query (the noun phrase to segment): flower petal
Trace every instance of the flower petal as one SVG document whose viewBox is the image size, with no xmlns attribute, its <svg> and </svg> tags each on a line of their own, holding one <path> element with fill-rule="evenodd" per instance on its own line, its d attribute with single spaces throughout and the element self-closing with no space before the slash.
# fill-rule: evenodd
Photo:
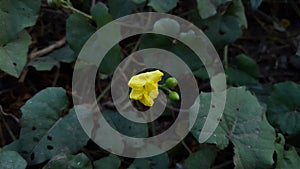
<svg viewBox="0 0 300 169">
<path fill-rule="evenodd" d="M 162 72 L 158 70 L 150 72 L 148 72 L 146 74 L 146 78 L 147 80 L 152 82 L 157 83 L 161 80 L 163 75 L 164 75 L 163 72 Z"/>
<path fill-rule="evenodd" d="M 158 95 L 158 84 L 156 83 L 148 83 L 145 85 L 145 89 L 150 97 L 153 99 L 155 99 Z"/>
<path fill-rule="evenodd" d="M 143 92 L 144 94 L 143 90 L 132 89 L 131 93 L 130 94 L 130 99 L 136 100 L 140 100 L 143 96 Z"/>
<path fill-rule="evenodd" d="M 146 106 L 152 106 L 154 103 L 153 99 L 157 98 L 158 94 L 159 94 L 158 89 L 158 83 L 162 78 L 163 74 L 161 71 L 157 70 L 155 71 L 153 71 L 139 74 L 134 76 L 129 80 L 128 85 L 128 86 L 132 88 L 132 90 L 130 94 L 130 99 L 138 100 L 143 104 Z"/>
<path fill-rule="evenodd" d="M 141 88 L 145 85 L 147 81 L 144 76 L 138 75 L 134 76 L 133 76 L 128 83 L 128 86 L 132 88 Z"/>
<path fill-rule="evenodd" d="M 139 100 L 140 102 L 146 106 L 151 106 L 149 107 L 153 106 L 154 102 L 152 98 L 151 100 L 151 97 L 149 95 L 145 94 L 144 94 L 142 98 L 142 99 Z"/>
</svg>

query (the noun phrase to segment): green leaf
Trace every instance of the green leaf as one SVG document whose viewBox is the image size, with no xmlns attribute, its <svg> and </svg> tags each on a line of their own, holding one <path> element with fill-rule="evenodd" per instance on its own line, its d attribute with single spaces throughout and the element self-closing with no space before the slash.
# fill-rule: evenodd
<svg viewBox="0 0 300 169">
<path fill-rule="evenodd" d="M 106 55 L 102 61 L 99 67 L 99 71 L 102 73 L 106 74 L 110 74 L 115 71 L 116 67 L 117 68 L 123 57 L 123 53 L 121 51 L 121 47 L 118 45 L 113 46 L 110 50 Z"/>
<path fill-rule="evenodd" d="M 128 169 L 165 169 L 169 168 L 169 159 L 167 153 L 164 153 L 159 155 L 147 158 L 139 158 L 135 159 L 133 163 L 130 165 Z"/>
<path fill-rule="evenodd" d="M 0 168 L 3 169 L 25 169 L 27 165 L 27 163 L 17 152 L 13 151 L 4 151 L 0 149 Z"/>
<path fill-rule="evenodd" d="M 250 3 L 251 1 L 251 5 L 252 9 L 257 10 L 259 6 L 260 6 L 263 1 L 264 0 L 251 0 Z"/>
<path fill-rule="evenodd" d="M 152 7 L 155 11 L 160 12 L 168 12 L 174 8 L 175 8 L 177 4 L 177 0 L 162 0 L 164 1 L 160 0 L 149 0 L 148 6 Z"/>
<path fill-rule="evenodd" d="M 227 80 L 229 84 L 238 85 L 245 85 L 254 84 L 258 84 L 258 81 L 254 78 L 248 74 L 240 70 L 229 67 L 225 70 L 227 76 Z"/>
<path fill-rule="evenodd" d="M 296 134 L 300 132 L 300 122 L 299 124 L 300 118 L 300 85 L 293 82 L 282 82 L 284 83 L 279 83 L 274 85 L 268 103 L 268 108 L 267 117 L 271 124 L 280 128 L 282 132 L 290 134 Z"/>
<path fill-rule="evenodd" d="M 146 2 L 146 0 L 132 0 L 134 3 L 139 4 Z"/>
<path fill-rule="evenodd" d="M 76 56 L 77 56 L 85 43 L 89 38 L 96 30 L 89 22 L 85 17 L 79 14 L 75 13 L 76 14 L 73 14 L 67 19 L 66 24 L 66 38 L 69 44 L 71 49 L 74 51 Z"/>
<path fill-rule="evenodd" d="M 34 67 L 37 71 L 48 71 L 52 70 L 52 68 L 56 66 L 57 67 L 61 66 L 60 65 L 59 62 L 51 57 L 50 57 L 44 56 L 46 57 L 41 57 L 32 59 L 28 64 L 28 66 L 30 66 Z"/>
<path fill-rule="evenodd" d="M 103 26 L 109 22 L 113 20 L 111 15 L 108 13 L 108 9 L 106 5 L 100 2 L 98 3 L 94 6 L 91 9 L 91 14 L 93 19 L 96 23 L 98 28 L 102 27 Z"/>
<path fill-rule="evenodd" d="M 50 57 L 60 62 L 66 63 L 70 63 L 74 61 L 76 58 L 76 56 L 75 56 L 73 51 L 69 48 L 71 47 L 67 45 L 63 47 L 54 51 L 44 57 Z"/>
<path fill-rule="evenodd" d="M 66 116 L 62 117 L 61 116 L 68 104 L 66 93 L 63 88 L 50 87 L 41 91 L 30 99 L 25 104 L 21 109 L 22 113 L 20 140 L 21 150 L 20 150 L 30 165 L 37 164 L 45 161 L 62 152 L 68 152 L 72 153 L 76 152 L 86 144 L 89 138 L 86 135 L 78 121 L 75 111 L 72 109 Z"/>
<path fill-rule="evenodd" d="M 108 0 L 109 11 L 110 13 L 115 19 L 126 15 L 130 14 L 138 8 L 137 4 L 131 0 Z"/>
<path fill-rule="evenodd" d="M 18 140 L 16 140 L 10 143 L 11 144 L 5 145 L 2 149 L 2 150 L 7 151 L 14 151 L 19 152 L 21 148 L 20 145 L 20 141 Z"/>
<path fill-rule="evenodd" d="M 38 16 L 39 11 L 41 3 L 41 1 L 39 0 L 0 0 L 0 33 L 0 46 L 1 46 L 11 41 L 16 39 L 16 35 L 25 28 L 34 25 Z"/>
<path fill-rule="evenodd" d="M 65 46 L 52 52 L 49 54 L 43 57 L 35 58 L 31 60 L 30 61 L 27 65 L 27 66 L 31 66 L 35 68 L 38 71 L 49 71 L 53 69 L 53 67 L 60 67 L 60 63 L 58 62 L 70 63 L 76 59 L 76 58 L 73 51 L 71 50 L 69 46 Z"/>
<path fill-rule="evenodd" d="M 222 49 L 226 44 L 234 42 L 237 39 L 242 35 L 242 27 L 248 28 L 247 27 L 247 21 L 245 16 L 243 4 L 242 4 L 241 0 L 233 0 L 233 2 L 228 8 L 224 15 L 216 15 L 207 19 L 201 19 L 196 12 L 194 16 L 193 17 L 194 23 L 201 28 L 208 37 L 212 42 L 217 49 Z"/>
<path fill-rule="evenodd" d="M 145 34 L 147 35 L 143 35 L 141 39 L 139 49 L 152 48 L 158 48 L 167 50 L 174 53 L 175 54 L 181 58 L 189 67 L 193 72 L 198 70 L 201 68 L 202 68 L 201 60 L 199 58 L 193 51 L 183 44 L 179 42 L 175 43 L 177 44 L 172 43 L 172 38 L 165 36 L 153 34 Z"/>
<path fill-rule="evenodd" d="M 212 0 L 197 0 L 197 7 L 199 14 L 200 15 L 202 19 L 206 19 L 217 14 L 217 10 L 219 6 L 228 2 L 233 1 L 231 0 L 216 0 L 218 1 Z"/>
<path fill-rule="evenodd" d="M 289 150 L 285 150 L 285 139 L 283 135 L 279 133 L 277 138 L 276 147 L 277 160 L 275 169 L 287 169 L 298 168 L 300 165 L 300 158 L 296 151 L 294 147 L 291 147 L 287 149 Z"/>
<path fill-rule="evenodd" d="M 107 157 L 101 158 L 100 160 L 94 161 L 94 169 L 119 169 L 120 165 L 121 165 L 121 161 L 120 160 L 116 155 L 111 154 Z"/>
<path fill-rule="evenodd" d="M 210 169 L 211 166 L 214 162 L 217 155 L 217 152 L 212 149 L 213 148 L 208 147 L 204 147 L 202 148 L 196 152 L 192 154 L 186 159 L 184 163 L 185 169 Z"/>
<path fill-rule="evenodd" d="M 23 31 L 16 35 L 14 39 L 13 39 L 3 46 L 0 45 L 0 69 L 11 75 L 15 77 L 19 77 L 25 65 L 27 60 L 27 56 L 28 48 L 31 43 L 31 38 L 29 34 L 25 31 Z"/>
<path fill-rule="evenodd" d="M 255 61 L 255 60 L 250 57 L 243 54 L 241 54 L 236 56 L 235 55 L 234 62 L 239 70 L 241 70 L 245 72 L 255 78 L 257 78 L 259 74 L 258 67 Z"/>
<path fill-rule="evenodd" d="M 127 136 L 134 137 L 147 137 L 148 135 L 148 129 L 147 124 L 141 123 L 136 123 L 129 120 L 124 117 L 117 112 L 110 111 L 108 110 L 104 110 L 102 113 L 108 123 L 115 129 L 121 133 Z"/>
<path fill-rule="evenodd" d="M 263 169 L 271 167 L 273 163 L 273 154 L 275 150 L 274 144 L 275 138 L 275 132 L 266 119 L 264 109 L 259 103 L 256 97 L 252 95 L 248 90 L 247 92 L 243 86 L 238 88 L 229 88 L 227 91 L 227 98 L 224 111 L 220 123 L 216 130 L 206 142 L 215 144 L 219 147 L 223 147 L 227 143 L 226 139 L 229 139 L 233 143 L 235 152 L 234 159 L 235 168 L 252 169 L 254 168 L 259 169 Z M 200 96 L 200 105 L 199 114 L 196 122 L 191 131 L 194 136 L 198 138 L 207 116 L 208 111 L 210 108 L 210 93 L 202 93 Z M 216 118 L 214 122 L 219 121 Z"/>
<path fill-rule="evenodd" d="M 93 169 L 92 163 L 86 155 L 82 153 L 76 155 L 64 154 L 59 154 L 52 158 L 43 168 L 44 169 Z"/>
<path fill-rule="evenodd" d="M 74 51 L 76 56 L 78 55 L 82 48 L 85 43 L 89 38 L 96 30 L 88 21 L 86 18 L 78 14 L 72 14 L 67 20 L 67 40 L 70 45 L 71 49 Z M 101 65 L 99 67 L 99 71 L 102 73 L 107 74 L 111 74 L 115 69 L 121 61 L 123 57 L 120 46 L 119 45 L 115 45 L 106 55 L 102 61 Z M 99 15 L 101 14 L 105 15 L 103 17 L 107 17 L 105 10 L 103 5 L 99 4 L 95 6 L 97 7 L 92 8 L 92 13 L 93 17 L 98 25 L 98 27 L 103 26 L 101 25 L 108 21 L 102 20 L 103 18 Z"/>
</svg>

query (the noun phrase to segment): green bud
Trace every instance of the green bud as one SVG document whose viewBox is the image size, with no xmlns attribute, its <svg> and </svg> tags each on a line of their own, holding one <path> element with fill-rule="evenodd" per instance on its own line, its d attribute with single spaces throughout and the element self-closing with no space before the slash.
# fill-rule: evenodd
<svg viewBox="0 0 300 169">
<path fill-rule="evenodd" d="M 178 93 L 174 91 L 171 91 L 168 96 L 170 100 L 175 101 L 179 101 L 180 99 L 180 97 Z"/>
<path fill-rule="evenodd" d="M 60 7 L 62 3 L 61 4 L 61 0 L 47 0 L 48 5 L 52 7 Z"/>
<path fill-rule="evenodd" d="M 178 83 L 179 82 L 175 79 L 177 78 L 171 77 L 170 77 L 166 80 L 165 84 L 167 87 L 172 89 L 176 87 Z"/>
</svg>

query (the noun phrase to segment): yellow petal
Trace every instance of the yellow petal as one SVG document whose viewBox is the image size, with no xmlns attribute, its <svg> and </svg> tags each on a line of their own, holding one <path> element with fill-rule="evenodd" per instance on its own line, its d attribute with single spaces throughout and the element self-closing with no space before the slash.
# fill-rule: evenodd
<svg viewBox="0 0 300 169">
<path fill-rule="evenodd" d="M 158 94 L 159 94 L 158 89 L 154 90 L 153 89 L 150 93 L 149 91 L 149 96 L 153 99 L 157 98 Z"/>
<path fill-rule="evenodd" d="M 147 83 L 145 86 L 145 88 L 147 92 L 152 99 L 155 99 L 158 95 L 158 84 L 156 83 Z"/>
<path fill-rule="evenodd" d="M 134 76 L 133 76 L 128 83 L 128 86 L 132 88 L 141 88 L 145 85 L 147 81 L 144 76 L 138 75 Z"/>
<path fill-rule="evenodd" d="M 130 99 L 136 100 L 140 100 L 143 96 L 143 90 L 139 90 L 133 89 L 132 90 L 130 94 Z"/>
<path fill-rule="evenodd" d="M 157 98 L 158 94 L 158 83 L 162 78 L 163 74 L 161 71 L 157 70 L 155 71 L 153 71 L 139 74 L 134 76 L 129 80 L 128 85 L 128 86 L 132 88 L 132 90 L 130 94 L 130 99 L 138 100 L 143 104 L 146 106 L 152 106 L 154 103 L 153 99 Z"/>
<path fill-rule="evenodd" d="M 157 83 L 161 80 L 163 75 L 164 75 L 161 71 L 157 70 L 155 71 L 147 72 L 145 75 L 147 80 L 152 82 Z"/>
<path fill-rule="evenodd" d="M 140 102 L 146 106 L 151 106 L 149 107 L 153 106 L 154 102 L 153 99 L 152 99 L 148 96 L 150 95 L 144 94 L 142 98 L 142 99 L 139 100 Z"/>
</svg>

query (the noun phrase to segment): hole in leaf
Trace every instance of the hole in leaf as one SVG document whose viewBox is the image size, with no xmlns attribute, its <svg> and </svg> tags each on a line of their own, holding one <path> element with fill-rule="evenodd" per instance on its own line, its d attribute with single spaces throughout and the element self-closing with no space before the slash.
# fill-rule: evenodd
<svg viewBox="0 0 300 169">
<path fill-rule="evenodd" d="M 32 128 L 33 132 L 34 131 L 37 129 L 34 125 Z"/>
<path fill-rule="evenodd" d="M 236 111 L 239 111 L 241 109 L 237 108 L 236 107 Z"/>
<path fill-rule="evenodd" d="M 54 147 L 50 145 L 47 145 L 47 149 L 50 150 L 52 150 Z"/>
<path fill-rule="evenodd" d="M 47 139 L 51 141 L 52 139 L 52 137 L 51 136 L 47 136 Z"/>
<path fill-rule="evenodd" d="M 35 154 L 33 152 L 30 156 L 30 159 L 33 160 L 34 160 L 35 156 Z"/>
<path fill-rule="evenodd" d="M 208 31 L 208 27 L 209 26 L 205 25 L 200 28 L 202 31 Z"/>
<path fill-rule="evenodd" d="M 224 35 L 226 33 L 224 31 L 220 30 L 219 29 L 219 33 L 220 35 Z"/>
<path fill-rule="evenodd" d="M 14 66 L 18 66 L 17 65 L 14 61 L 13 64 Z"/>
</svg>

